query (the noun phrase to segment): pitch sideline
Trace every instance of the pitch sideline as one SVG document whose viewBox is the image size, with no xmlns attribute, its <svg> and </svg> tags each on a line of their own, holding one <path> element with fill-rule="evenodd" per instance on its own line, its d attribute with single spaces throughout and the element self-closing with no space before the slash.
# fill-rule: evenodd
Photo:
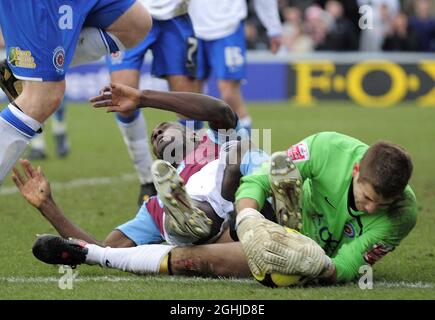
<svg viewBox="0 0 435 320">
<path fill-rule="evenodd" d="M 160 277 L 146 276 L 141 278 L 132 276 L 128 277 L 110 276 L 82 276 L 78 275 L 74 280 L 74 282 L 136 282 L 141 281 L 168 282 L 190 283 L 194 282 L 199 283 L 213 283 L 222 282 L 222 279 L 198 278 L 194 277 L 190 278 L 184 277 Z M 435 288 L 435 283 L 425 282 L 419 281 L 415 282 L 399 281 L 389 281 L 383 280 L 377 281 L 375 280 L 373 284 L 373 288 L 400 288 L 423 289 L 430 289 Z M 57 283 L 61 277 L 61 275 L 58 277 L 0 277 L 0 282 L 25 284 L 38 283 L 42 284 Z M 244 279 L 231 278 L 223 280 L 236 283 L 245 283 L 247 284 L 256 282 L 252 279 Z"/>
</svg>

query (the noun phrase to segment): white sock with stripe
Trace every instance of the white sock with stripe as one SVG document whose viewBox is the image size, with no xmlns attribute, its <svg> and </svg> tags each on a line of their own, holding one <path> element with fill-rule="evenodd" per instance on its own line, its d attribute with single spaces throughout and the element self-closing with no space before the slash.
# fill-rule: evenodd
<svg viewBox="0 0 435 320">
<path fill-rule="evenodd" d="M 41 128 L 42 124 L 27 115 L 11 104 L 9 104 L 0 114 L 0 185 L 1 185 L 5 177 L 11 170 L 14 165 L 26 148 L 30 140 Z"/>
<path fill-rule="evenodd" d="M 113 268 L 138 274 L 142 274 L 159 273 L 160 266 L 163 260 L 167 255 L 175 246 L 155 244 L 149 245 L 144 245 L 128 248 L 118 248 L 104 247 L 106 248 L 91 244 L 87 244 L 86 247 L 88 251 L 86 258 L 86 263 L 92 265 L 98 264 L 103 267 Z"/>
</svg>

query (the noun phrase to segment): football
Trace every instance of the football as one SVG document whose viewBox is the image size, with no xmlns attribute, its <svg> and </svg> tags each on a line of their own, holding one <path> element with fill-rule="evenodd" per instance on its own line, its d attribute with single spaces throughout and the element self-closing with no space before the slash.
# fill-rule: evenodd
<svg viewBox="0 0 435 320">
<path fill-rule="evenodd" d="M 300 284 L 303 276 L 297 275 L 289 275 L 277 273 L 266 273 L 259 275 L 254 275 L 255 279 L 262 284 L 268 287 L 274 288 L 279 287 L 287 287 L 296 286 Z M 290 234 L 294 232 L 298 233 L 298 231 L 285 227 Z"/>
<path fill-rule="evenodd" d="M 287 275 L 276 273 L 266 273 L 268 274 L 258 275 L 254 275 L 254 277 L 257 281 L 266 286 L 271 288 L 282 287 L 290 287 L 295 286 L 299 284 L 302 277 L 298 275 Z"/>
</svg>

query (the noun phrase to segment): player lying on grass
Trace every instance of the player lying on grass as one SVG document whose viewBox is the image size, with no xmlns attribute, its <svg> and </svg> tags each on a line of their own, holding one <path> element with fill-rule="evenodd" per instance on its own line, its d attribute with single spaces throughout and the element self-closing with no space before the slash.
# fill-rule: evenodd
<svg viewBox="0 0 435 320">
<path fill-rule="evenodd" d="M 154 130 L 151 139 L 156 156 L 178 166 L 178 174 L 168 162 L 161 162 L 156 168 L 155 180 L 159 180 L 161 189 L 177 182 L 167 180 L 171 177 L 188 182 L 191 176 L 195 176 L 194 183 L 188 185 L 192 199 L 184 194 L 184 188 L 179 183 L 163 200 L 163 205 L 155 196 L 145 202 L 134 219 L 120 226 L 110 233 L 103 243 L 96 240 L 68 220 L 52 198 L 48 183 L 41 173 L 36 173 L 28 161 L 21 161 L 27 176 L 34 178 L 25 182 L 15 168 L 14 180 L 21 185 L 20 190 L 29 202 L 40 210 L 43 215 L 57 230 L 64 237 L 73 237 L 104 246 L 119 247 L 128 247 L 142 244 L 157 243 L 165 240 L 179 244 L 190 244 L 216 240 L 222 233 L 225 220 L 233 210 L 234 195 L 241 175 L 253 171 L 255 166 L 269 159 L 268 155 L 258 149 L 250 150 L 250 142 L 227 144 L 228 150 L 224 150 L 224 157 L 218 161 L 218 143 L 232 137 L 216 131 L 218 127 L 224 129 L 235 128 L 236 117 L 226 104 L 219 100 L 199 94 L 183 93 L 170 93 L 150 91 L 143 92 L 123 85 L 114 85 L 104 89 L 101 95 L 92 99 L 95 107 L 110 105 L 109 111 L 117 111 L 149 105 L 159 108 L 185 114 L 190 117 L 202 120 L 210 120 L 211 134 L 199 140 L 196 134 L 175 123 L 163 123 Z M 189 208 L 172 204 L 176 198 L 189 204 Z M 164 207 L 170 213 L 164 220 Z M 245 163 L 242 170 L 239 166 L 242 159 Z M 184 212 L 180 213 L 180 209 L 189 211 L 188 217 Z M 41 187 L 45 192 L 40 192 Z M 244 155 L 243 160 L 240 153 Z"/>
<path fill-rule="evenodd" d="M 237 233 L 242 243 L 222 243 L 183 247 L 160 245 L 146 245 L 126 249 L 104 248 L 76 240 L 67 240 L 53 236 L 41 236 L 34 245 L 34 253 L 43 262 L 59 264 L 98 264 L 136 273 L 158 273 L 230 276 L 249 276 L 248 264 L 253 274 L 272 272 L 287 274 L 299 274 L 311 279 L 318 278 L 330 282 L 352 280 L 358 276 L 359 267 L 364 264 L 373 264 L 399 244 L 415 225 L 416 215 L 416 202 L 414 194 L 407 184 L 412 172 L 412 164 L 407 153 L 397 146 L 383 142 L 368 146 L 353 138 L 335 133 L 326 132 L 311 136 L 290 148 L 288 154 L 278 153 L 273 155 L 270 168 L 265 167 L 263 172 L 245 177 L 237 195 L 240 212 L 237 218 Z M 304 181 L 302 204 L 302 232 L 312 237 L 316 242 L 296 233 L 288 233 L 284 227 L 263 218 L 255 209 L 262 205 L 266 196 L 271 191 L 275 198 L 275 203 L 281 223 L 285 223 L 292 220 L 284 218 L 289 213 L 297 217 L 298 198 L 294 195 L 297 191 L 298 173 L 298 169 Z M 294 160 L 298 168 L 294 168 Z"/>
<path fill-rule="evenodd" d="M 302 191 L 302 233 L 312 239 L 322 247 L 331 259 L 319 259 L 317 263 L 324 263 L 323 279 L 343 281 L 355 279 L 358 275 L 360 266 L 367 264 L 372 265 L 396 247 L 405 238 L 415 225 L 417 212 L 416 198 L 408 183 L 412 173 L 413 166 L 409 154 L 400 147 L 388 142 L 379 142 L 369 146 L 354 138 L 333 132 L 315 134 L 292 146 L 285 152 L 273 154 L 270 167 L 264 166 L 262 172 L 242 178 L 242 183 L 236 194 L 238 233 L 253 274 L 272 272 L 288 274 L 298 273 L 301 263 L 291 263 L 297 261 L 298 245 L 293 235 L 267 221 L 257 210 L 261 209 L 271 191 L 276 198 L 278 221 L 286 221 L 287 212 L 292 212 L 297 205 L 293 199 L 294 185 L 286 183 L 286 179 L 298 171 L 304 181 Z"/>
</svg>

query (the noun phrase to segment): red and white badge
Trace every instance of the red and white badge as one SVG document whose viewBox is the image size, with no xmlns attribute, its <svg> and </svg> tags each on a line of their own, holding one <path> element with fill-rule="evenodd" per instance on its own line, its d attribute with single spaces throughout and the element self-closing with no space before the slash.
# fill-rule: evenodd
<svg viewBox="0 0 435 320">
<path fill-rule="evenodd" d="M 364 260 L 371 265 L 372 265 L 378 261 L 388 253 L 394 250 L 394 247 L 383 243 L 377 243 L 368 251 L 364 254 Z"/>
<path fill-rule="evenodd" d="M 290 147 L 287 151 L 287 155 L 295 162 L 305 161 L 309 160 L 310 156 L 309 155 L 309 151 L 308 146 L 306 142 L 303 141 Z"/>
</svg>

